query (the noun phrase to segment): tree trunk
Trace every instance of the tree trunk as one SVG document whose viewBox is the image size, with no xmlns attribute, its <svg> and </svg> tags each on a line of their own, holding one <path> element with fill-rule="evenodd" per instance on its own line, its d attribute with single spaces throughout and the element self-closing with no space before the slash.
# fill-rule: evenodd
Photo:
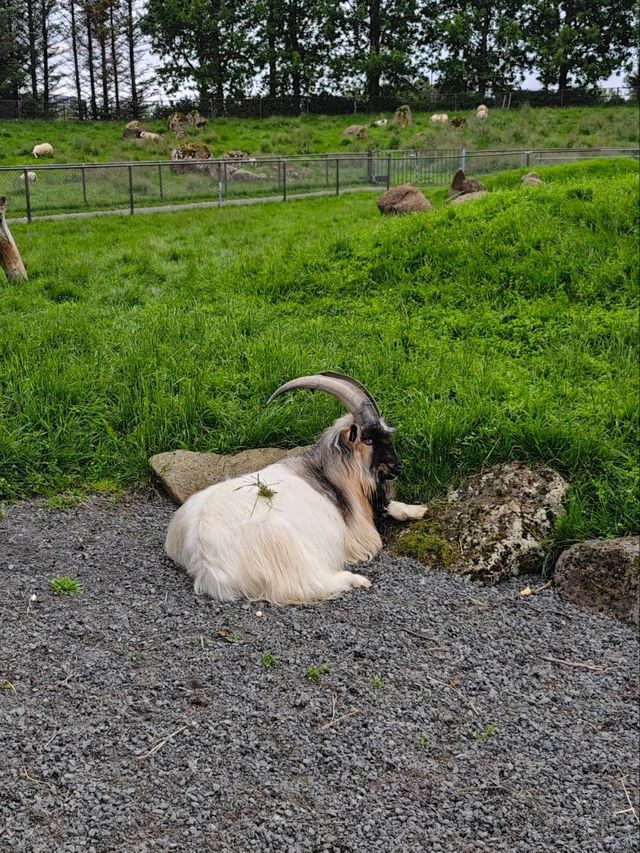
<svg viewBox="0 0 640 853">
<path fill-rule="evenodd" d="M 129 56 L 129 68 L 131 84 L 131 97 L 132 111 L 134 118 L 138 118 L 139 112 L 138 96 L 136 80 L 135 57 L 135 36 L 132 0 L 127 0 L 127 32 Z"/>
<path fill-rule="evenodd" d="M 97 38 L 99 42 L 101 62 L 101 77 L 102 89 L 103 107 L 102 112 L 103 118 L 110 119 L 109 97 L 108 88 L 108 71 L 106 41 L 107 37 L 106 28 L 106 20 L 101 16 L 99 23 Z"/>
<path fill-rule="evenodd" d="M 116 46 L 116 39 L 114 17 L 114 0 L 109 5 L 110 44 L 111 50 L 111 59 L 114 88 L 115 112 L 117 117 L 120 118 L 119 80 L 118 79 L 118 60 Z"/>
<path fill-rule="evenodd" d="M 276 0 L 268 0 L 267 29 L 268 53 L 268 60 L 269 70 L 268 77 L 269 97 L 274 98 L 277 96 L 277 72 L 276 49 L 276 30 L 275 11 L 274 7 Z"/>
<path fill-rule="evenodd" d="M 367 90 L 369 105 L 371 108 L 373 100 L 379 98 L 380 94 L 380 66 L 379 61 L 381 42 L 381 0 L 371 0 L 369 7 L 369 52 L 367 70 Z"/>
<path fill-rule="evenodd" d="M 28 277 L 19 252 L 7 224 L 5 219 L 6 203 L 6 198 L 0 195 L 0 265 L 3 269 L 9 282 L 14 282 L 27 281 Z"/>
<path fill-rule="evenodd" d="M 478 74 L 478 95 L 482 104 L 485 99 L 488 80 L 487 79 L 488 67 L 487 58 L 488 36 L 490 25 L 490 10 L 486 9 L 481 28 L 481 38 L 479 51 Z"/>
<path fill-rule="evenodd" d="M 74 0 L 70 0 L 71 28 L 72 49 L 73 57 L 76 94 L 78 105 L 78 116 L 81 121 L 84 117 L 84 110 L 82 101 L 82 97 L 80 77 L 77 33 L 75 15 L 75 4 Z"/>
<path fill-rule="evenodd" d="M 28 30 L 29 52 L 29 71 L 31 79 L 31 91 L 32 97 L 36 102 L 38 98 L 37 73 L 37 47 L 36 28 L 34 14 L 34 4 L 35 0 L 27 0 L 27 16 Z"/>
<path fill-rule="evenodd" d="M 568 79 L 570 71 L 570 67 L 568 63 L 561 63 L 559 67 L 558 87 L 560 92 L 563 92 L 567 87 Z"/>
<path fill-rule="evenodd" d="M 300 110 L 301 87 L 301 53 L 299 41 L 299 31 L 298 8 L 296 0 L 291 0 L 288 11 L 287 20 L 287 47 L 289 55 L 291 68 L 292 89 L 294 98 L 294 106 L 297 112 Z"/>
<path fill-rule="evenodd" d="M 91 10 L 89 5 L 85 5 L 87 36 L 87 60 L 90 82 L 91 112 L 93 120 L 97 120 L 98 116 L 95 81 L 93 46 L 91 19 Z"/>
<path fill-rule="evenodd" d="M 41 7 L 41 23 L 42 45 L 43 81 L 43 99 L 45 115 L 48 116 L 49 102 L 49 45 L 47 0 L 42 0 Z"/>
</svg>

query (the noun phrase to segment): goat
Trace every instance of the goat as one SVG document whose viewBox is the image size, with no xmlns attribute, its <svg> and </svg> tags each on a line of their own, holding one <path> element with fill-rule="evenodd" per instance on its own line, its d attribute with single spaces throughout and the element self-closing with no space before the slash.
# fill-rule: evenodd
<svg viewBox="0 0 640 853">
<path fill-rule="evenodd" d="M 483 103 L 477 107 L 476 114 L 476 118 L 479 120 L 484 120 L 488 118 L 488 108 Z"/>
<path fill-rule="evenodd" d="M 435 114 L 430 117 L 430 122 L 434 124 L 448 124 L 449 119 L 448 118 L 448 114 Z"/>
<path fill-rule="evenodd" d="M 270 396 L 268 404 L 285 392 L 300 388 L 326 391 L 341 401 L 351 413 L 336 420 L 302 456 L 289 458 L 256 472 L 217 483 L 194 494 L 178 509 L 170 523 L 165 541 L 165 553 L 193 577 L 195 593 L 206 593 L 224 602 L 242 597 L 282 604 L 313 602 L 333 597 L 351 589 L 372 586 L 365 576 L 344 570 L 345 565 L 369 560 L 383 548 L 378 526 L 385 514 L 398 520 L 423 518 L 427 508 L 389 500 L 389 484 L 400 472 L 400 463 L 391 444 L 392 428 L 386 424 L 373 397 L 359 382 L 342 374 L 326 372 L 287 381 Z"/>
<path fill-rule="evenodd" d="M 53 148 L 51 144 L 47 143 L 42 143 L 34 146 L 32 153 L 36 159 L 40 156 L 53 156 Z"/>
</svg>

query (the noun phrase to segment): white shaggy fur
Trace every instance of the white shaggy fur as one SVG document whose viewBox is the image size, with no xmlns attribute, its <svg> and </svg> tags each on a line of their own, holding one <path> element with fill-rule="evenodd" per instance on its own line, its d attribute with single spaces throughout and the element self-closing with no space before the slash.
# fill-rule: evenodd
<svg viewBox="0 0 640 853">
<path fill-rule="evenodd" d="M 448 114 L 435 114 L 431 116 L 430 122 L 434 124 L 448 124 L 449 119 L 448 118 Z"/>
<path fill-rule="evenodd" d="M 51 144 L 47 143 L 42 143 L 34 146 L 32 153 L 36 159 L 41 156 L 53 156 L 53 148 Z"/>
<path fill-rule="evenodd" d="M 483 104 L 477 107 L 476 114 L 476 118 L 480 120 L 485 120 L 488 116 L 488 108 Z"/>
</svg>

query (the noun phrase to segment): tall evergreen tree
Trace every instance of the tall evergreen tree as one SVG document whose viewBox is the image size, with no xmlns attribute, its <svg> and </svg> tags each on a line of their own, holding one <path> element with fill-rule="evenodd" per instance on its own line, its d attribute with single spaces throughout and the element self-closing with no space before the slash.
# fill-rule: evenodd
<svg viewBox="0 0 640 853">
<path fill-rule="evenodd" d="M 0 98 L 13 100 L 17 100 L 25 77 L 24 57 L 26 46 L 22 38 L 21 11 L 18 0 L 0 0 Z"/>
</svg>

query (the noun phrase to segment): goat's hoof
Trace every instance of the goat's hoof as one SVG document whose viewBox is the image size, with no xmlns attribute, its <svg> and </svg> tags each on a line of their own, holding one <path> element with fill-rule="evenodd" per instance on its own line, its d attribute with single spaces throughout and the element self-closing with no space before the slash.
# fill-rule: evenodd
<svg viewBox="0 0 640 853">
<path fill-rule="evenodd" d="M 369 588 L 372 586 L 372 582 L 364 576 L 356 574 L 352 574 L 351 583 L 351 588 Z"/>
</svg>

